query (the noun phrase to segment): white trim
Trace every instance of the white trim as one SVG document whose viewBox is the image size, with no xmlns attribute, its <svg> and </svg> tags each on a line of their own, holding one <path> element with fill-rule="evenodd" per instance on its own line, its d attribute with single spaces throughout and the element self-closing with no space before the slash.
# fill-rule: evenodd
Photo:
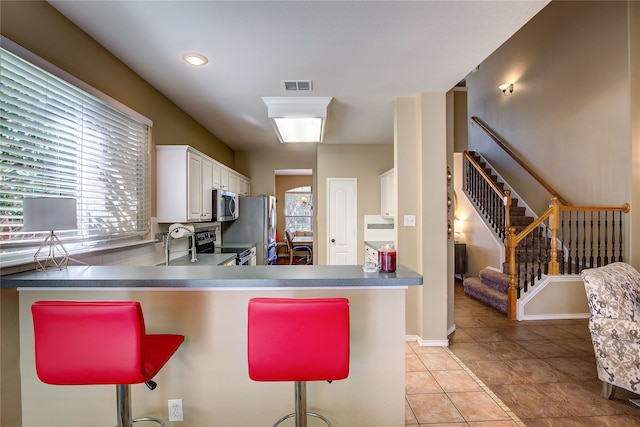
<svg viewBox="0 0 640 427">
<path fill-rule="evenodd" d="M 457 328 L 456 327 L 455 322 L 447 331 L 447 336 L 448 336 L 455 332 Z"/>
<path fill-rule="evenodd" d="M 543 275 L 541 280 L 536 283 L 532 288 L 529 283 L 529 289 L 524 296 L 519 299 L 517 303 L 517 321 L 528 320 L 542 320 L 565 319 L 576 319 L 589 318 L 590 313 L 570 313 L 548 314 L 543 314 L 525 315 L 525 305 L 529 302 L 540 292 L 546 287 L 553 283 L 582 281 L 581 275 L 552 275 L 554 276 Z"/>
<path fill-rule="evenodd" d="M 405 335 L 405 342 L 411 342 L 413 341 L 418 343 L 422 347 L 449 347 L 449 340 L 424 340 L 416 335 Z"/>
<path fill-rule="evenodd" d="M 122 103 L 102 92 L 37 55 L 14 42 L 4 36 L 0 35 L 0 47 L 39 67 L 65 81 L 88 93 L 131 117 L 142 124 L 152 127 L 153 121 Z"/>
</svg>

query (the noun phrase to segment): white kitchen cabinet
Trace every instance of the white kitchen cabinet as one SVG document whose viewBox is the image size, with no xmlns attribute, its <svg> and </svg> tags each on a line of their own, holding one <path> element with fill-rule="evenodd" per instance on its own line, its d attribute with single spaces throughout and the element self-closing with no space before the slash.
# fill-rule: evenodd
<svg viewBox="0 0 640 427">
<path fill-rule="evenodd" d="M 229 191 L 229 170 L 223 167 L 221 169 L 220 189 L 226 190 Z"/>
<path fill-rule="evenodd" d="M 209 174 L 211 169 L 208 165 L 203 168 L 204 156 L 200 153 L 186 146 L 157 146 L 156 150 L 157 160 L 157 219 L 159 223 L 174 222 L 185 222 L 202 221 L 207 219 L 203 214 L 204 191 L 203 186 L 203 170 L 208 168 Z M 209 212 L 209 221 L 211 218 L 211 208 L 204 209 Z"/>
<path fill-rule="evenodd" d="M 212 220 L 212 188 L 229 189 L 229 177 L 230 173 L 234 175 L 236 188 L 240 178 L 247 178 L 227 168 L 213 159 L 186 145 L 156 146 L 157 162 L 157 219 L 158 223 L 181 222 L 199 222 Z"/>
<path fill-rule="evenodd" d="M 222 170 L 222 166 L 217 163 L 213 165 L 212 174 L 213 178 L 212 179 L 213 187 L 216 189 L 222 189 L 221 182 L 222 176 L 221 174 Z"/>
<path fill-rule="evenodd" d="M 250 184 L 248 180 L 242 177 L 239 177 L 238 182 L 238 195 L 243 196 L 250 196 Z"/>
<path fill-rule="evenodd" d="M 187 188 L 187 196 L 188 214 L 185 220 L 192 221 L 199 221 L 202 214 L 202 166 L 203 160 L 201 156 L 191 152 L 187 152 L 188 166 L 187 171 L 188 175 Z"/>
<path fill-rule="evenodd" d="M 212 195 L 213 183 L 213 162 L 207 158 L 203 158 L 202 167 L 202 187 L 201 189 L 202 193 L 201 216 L 202 220 L 212 220 L 213 216 L 213 210 L 212 203 L 213 199 Z"/>
<path fill-rule="evenodd" d="M 394 219 L 395 197 L 395 178 L 394 169 L 392 169 L 380 175 L 381 203 L 381 217 Z"/>
<path fill-rule="evenodd" d="M 234 172 L 229 171 L 228 179 L 229 183 L 228 187 L 228 191 L 235 193 L 238 193 L 238 175 Z"/>
</svg>

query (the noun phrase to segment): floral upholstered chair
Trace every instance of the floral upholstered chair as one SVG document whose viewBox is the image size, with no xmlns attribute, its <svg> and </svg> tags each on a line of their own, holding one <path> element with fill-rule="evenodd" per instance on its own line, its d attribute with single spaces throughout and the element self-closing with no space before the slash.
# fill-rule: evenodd
<svg viewBox="0 0 640 427">
<path fill-rule="evenodd" d="M 630 264 L 618 262 L 600 268 L 585 269 L 582 273 L 590 309 L 590 318 L 589 325 L 595 352 L 598 376 L 603 383 L 602 396 L 612 399 L 617 386 L 636 393 L 640 393 L 640 275 Z"/>
</svg>

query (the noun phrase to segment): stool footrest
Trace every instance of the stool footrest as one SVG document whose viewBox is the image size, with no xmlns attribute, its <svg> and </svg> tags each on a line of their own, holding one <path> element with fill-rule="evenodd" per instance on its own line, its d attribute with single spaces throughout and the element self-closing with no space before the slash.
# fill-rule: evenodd
<svg viewBox="0 0 640 427">
<path fill-rule="evenodd" d="M 132 420 L 133 423 L 140 422 L 155 422 L 159 424 L 163 427 L 167 427 L 163 420 L 158 418 L 152 417 L 140 417 Z"/>
<path fill-rule="evenodd" d="M 320 414 L 313 412 L 307 411 L 306 413 L 308 417 L 309 416 L 315 417 L 320 419 L 326 423 L 328 427 L 332 427 L 332 425 L 330 421 L 325 417 Z M 277 426 L 284 421 L 290 418 L 296 417 L 296 413 L 294 412 L 284 416 L 274 423 L 272 427 L 276 427 Z M 306 421 L 302 425 L 306 426 Z"/>
</svg>

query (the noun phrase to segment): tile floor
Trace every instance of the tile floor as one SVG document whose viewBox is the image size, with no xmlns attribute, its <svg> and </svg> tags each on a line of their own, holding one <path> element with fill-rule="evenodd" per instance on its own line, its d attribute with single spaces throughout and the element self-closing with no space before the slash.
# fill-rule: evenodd
<svg viewBox="0 0 640 427">
<path fill-rule="evenodd" d="M 487 427 L 528 426 L 578 427 L 595 426 L 640 426 L 640 408 L 630 403 L 629 398 L 638 399 L 637 395 L 618 388 L 614 400 L 606 400 L 600 396 L 601 384 L 597 378 L 594 356 L 588 329 L 588 319 L 510 322 L 504 315 L 464 295 L 461 284 L 457 284 L 455 296 L 455 317 L 456 331 L 449 336 L 450 347 L 420 347 L 415 341 L 406 344 L 406 426 Z"/>
</svg>

